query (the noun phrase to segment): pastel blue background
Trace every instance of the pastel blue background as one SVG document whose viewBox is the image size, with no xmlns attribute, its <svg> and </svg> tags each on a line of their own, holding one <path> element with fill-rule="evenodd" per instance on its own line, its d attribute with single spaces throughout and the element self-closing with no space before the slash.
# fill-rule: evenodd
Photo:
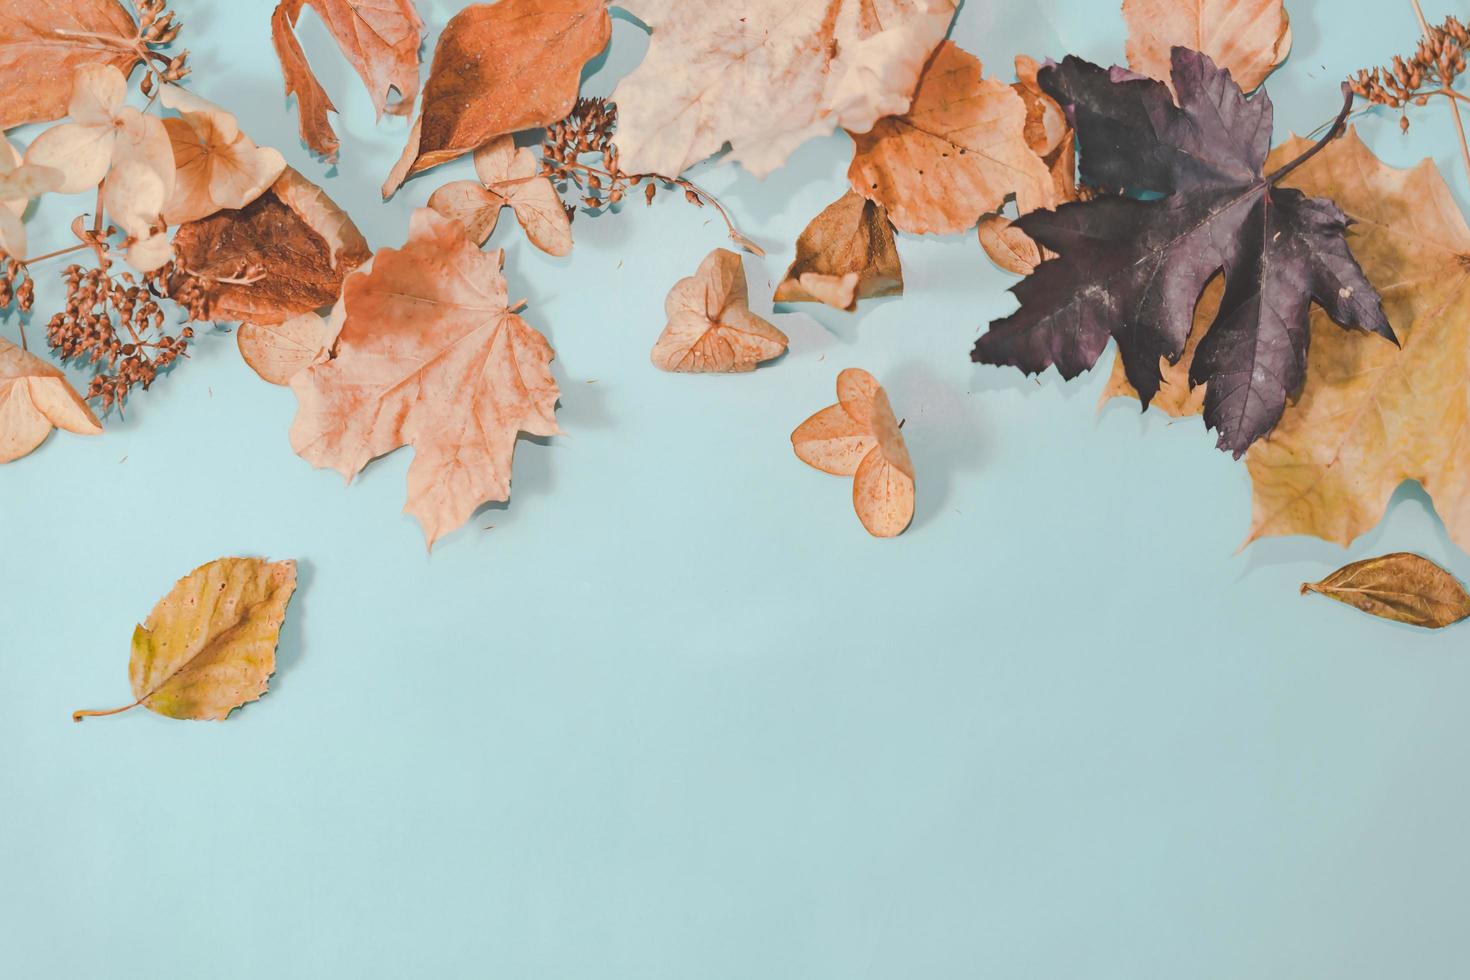
<svg viewBox="0 0 1470 980">
<path fill-rule="evenodd" d="M 1470 974 L 1468 633 L 1415 633 L 1296 591 L 1353 558 L 1414 549 L 1470 579 L 1470 559 L 1450 544 L 1423 493 L 1402 489 L 1383 524 L 1348 550 L 1310 539 L 1267 540 L 1237 554 L 1250 514 L 1249 478 L 1199 426 L 1118 405 L 1096 414 L 1102 371 L 1070 384 L 970 365 L 966 353 L 979 327 L 1014 304 L 972 236 L 900 239 L 907 295 L 847 314 L 805 306 L 775 311 L 791 352 L 749 377 L 668 376 L 648 364 L 667 289 L 725 237 L 717 219 L 674 198 L 576 222 L 573 257 L 546 258 L 503 220 L 509 287 L 556 348 L 565 437 L 519 445 L 511 505 L 490 507 L 427 555 L 418 526 L 401 512 L 408 450 L 375 463 L 351 486 L 293 456 L 287 438 L 295 398 L 250 373 L 227 331 L 202 335 L 192 359 L 91 440 L 58 433 L 31 457 L 0 469 L 0 973 L 12 977 L 459 977 L 711 980 L 854 978 L 1462 978 Z M 126 703 L 130 629 L 183 572 L 225 553 L 298 558 L 301 570 L 269 695 L 221 724 L 179 723 L 142 711 L 74 726 L 70 710 Z M 267 34 L 271 2 L 179 2 L 197 92 L 220 102 L 349 210 L 375 247 L 402 243 L 410 210 L 468 164 L 441 167 L 382 205 L 376 190 L 403 143 L 406 121 L 374 123 L 371 103 L 312 12 L 300 33 L 340 113 L 341 163 L 329 168 L 301 148 Z M 786 435 L 831 398 L 839 368 L 867 367 L 889 388 L 919 473 L 915 525 L 897 541 L 871 540 L 851 513 L 848 484 L 797 462 Z M 1270 82 L 1280 135 L 1314 128 L 1338 109 L 1337 79 L 1412 47 L 1418 30 L 1408 2 L 1293 0 L 1294 54 Z M 842 192 L 850 140 L 839 134 L 807 145 L 764 183 L 718 164 L 697 171 L 771 255 L 746 259 L 754 309 L 763 314 L 805 221 Z M 1121 60 L 1124 26 L 1112 2 L 968 0 L 953 35 L 1007 80 L 1014 53 Z M 1406 139 L 1391 114 L 1362 122 L 1370 146 L 1399 166 L 1433 155 L 1465 205 L 1470 199 L 1443 105 L 1420 110 Z M 647 35 L 623 18 L 586 90 L 604 94 L 642 56 Z M 30 222 L 39 252 L 89 200 L 49 199 Z M 460 3 L 425 0 L 430 42 Z M 30 328 L 33 345 L 59 296 L 47 287 Z"/>
</svg>

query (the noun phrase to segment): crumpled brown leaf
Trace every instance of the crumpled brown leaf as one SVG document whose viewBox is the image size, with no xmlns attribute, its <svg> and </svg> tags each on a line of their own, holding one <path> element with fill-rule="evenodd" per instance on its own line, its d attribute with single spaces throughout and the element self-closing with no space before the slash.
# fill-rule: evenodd
<svg viewBox="0 0 1470 980">
<path fill-rule="evenodd" d="M 50 121 L 64 116 L 73 93 L 73 74 L 83 65 L 108 66 L 126 76 L 142 58 L 130 41 L 137 35 L 137 24 L 119 0 L 0 0 L 0 77 L 6 80 L 0 88 L 0 132 L 25 123 Z"/>
<path fill-rule="evenodd" d="M 512 135 L 505 135 L 494 139 L 474 152 L 474 165 L 479 181 L 455 181 L 438 188 L 429 198 L 428 205 L 443 215 L 461 221 L 472 241 L 482 245 L 495 228 L 501 208 L 509 206 L 531 242 L 549 254 L 560 256 L 568 254 L 572 246 L 571 222 L 551 181 L 540 173 L 540 161 L 529 148 L 516 149 Z"/>
<path fill-rule="evenodd" d="M 1400 552 L 1350 563 L 1319 582 L 1302 584 L 1301 594 L 1314 592 L 1347 604 L 1378 617 L 1425 628 L 1442 628 L 1470 617 L 1470 595 L 1452 575 L 1435 563 L 1415 554 Z"/>
<path fill-rule="evenodd" d="M 239 127 L 233 114 L 177 86 L 164 84 L 158 96 L 163 105 L 179 112 L 181 117 L 163 119 L 172 147 L 176 176 L 173 192 L 163 208 L 163 218 L 170 226 L 197 220 L 221 210 L 242 208 L 275 182 L 285 168 L 285 159 L 274 148 L 257 146 Z"/>
<path fill-rule="evenodd" d="M 803 231 L 796 242 L 796 256 L 775 292 L 774 302 L 820 302 L 843 310 L 855 310 L 859 299 L 903 294 L 903 278 L 892 225 L 884 208 L 849 190 L 815 217 Z"/>
<path fill-rule="evenodd" d="M 255 558 L 223 558 L 204 564 L 177 582 L 133 634 L 129 676 L 135 702 L 114 710 L 73 712 L 73 720 L 119 713 L 140 705 L 167 717 L 190 720 L 223 720 L 235 709 L 264 695 L 275 666 L 275 652 L 288 603 L 296 586 L 295 561 L 268 562 Z"/>
<path fill-rule="evenodd" d="M 59 370 L 7 340 L 0 337 L 0 463 L 7 463 L 29 454 L 46 439 L 53 427 L 82 435 L 98 435 L 103 431 L 93 412 L 72 387 Z"/>
<path fill-rule="evenodd" d="M 752 371 L 758 363 L 784 354 L 788 341 L 785 334 L 749 310 L 747 281 L 739 254 L 717 247 L 702 261 L 695 275 L 679 280 L 667 295 L 665 306 L 668 322 L 653 348 L 651 359 L 660 370 L 685 373 L 738 372 Z"/>
<path fill-rule="evenodd" d="M 386 199 L 409 177 L 483 145 L 495 137 L 549 124 L 565 117 L 574 107 L 583 67 L 607 45 L 611 28 L 605 0 L 501 0 L 493 4 L 471 4 L 450 19 L 438 41 L 420 109 L 403 154 L 382 188 Z"/>
<path fill-rule="evenodd" d="M 1258 87 L 1291 50 L 1290 22 L 1282 0 L 1124 0 L 1122 7 L 1128 30 L 1126 51 L 1130 69 L 1170 83 L 1171 47 L 1184 46 L 1208 55 L 1219 67 L 1229 70 L 1242 89 L 1248 92 Z"/>
<path fill-rule="evenodd" d="M 414 446 L 405 511 L 418 518 L 430 548 L 439 537 L 463 524 L 483 502 L 509 498 L 513 452 L 519 432 L 548 437 L 560 433 L 554 415 L 559 389 L 548 368 L 554 354 L 544 337 L 509 309 L 500 251 L 482 252 L 468 238 L 461 224 L 426 207 L 413 212 L 408 240 L 402 248 L 379 250 L 370 269 L 350 275 L 343 288 L 345 316 L 330 359 L 307 367 L 290 379 L 300 407 L 290 433 L 293 449 L 314 466 L 334 468 L 349 480 L 371 460 L 406 445 Z"/>
<path fill-rule="evenodd" d="M 864 527 L 875 537 L 894 537 L 906 529 L 913 517 L 915 496 L 914 471 L 900 428 L 884 390 L 869 372 L 851 367 L 841 372 L 837 380 L 837 403 L 814 414 L 793 431 L 791 439 L 796 456 L 810 465 L 829 474 L 854 477 L 853 506 Z"/>
<path fill-rule="evenodd" d="M 243 208 L 223 211 L 178 227 L 173 242 L 178 255 L 192 272 L 231 281 L 215 283 L 208 315 L 214 320 L 278 323 L 294 315 L 329 305 L 338 298 L 344 277 L 368 259 L 372 250 L 351 220 L 324 192 L 292 169 L 287 167 L 273 185 Z M 255 282 L 238 281 L 242 270 L 258 265 L 265 274 Z"/>
<path fill-rule="evenodd" d="M 924 61 L 945 34 L 956 8 L 956 0 L 828 0 L 820 3 L 783 0 L 621 0 L 618 4 L 653 30 L 648 50 L 639 66 L 619 83 L 612 96 L 619 109 L 618 145 L 624 170 L 676 175 L 730 143 L 730 156 L 759 177 L 773 171 L 802 143 L 840 127 L 866 133 L 881 117 L 906 111 Z"/>
<path fill-rule="evenodd" d="M 926 66 L 908 113 L 879 120 L 868 133 L 853 134 L 855 153 L 847 175 L 854 191 L 886 207 L 895 227 L 911 233 L 953 233 L 973 227 L 984 213 L 999 209 L 1009 195 L 1014 194 L 1021 212 L 1052 206 L 1057 199 L 1050 170 L 1026 141 L 1027 106 L 1015 89 L 1001 82 L 982 78 L 982 66 L 976 58 L 947 40 L 939 46 Z"/>
<path fill-rule="evenodd" d="M 287 95 L 296 93 L 301 137 L 313 151 L 335 160 L 340 143 L 326 115 L 337 110 L 315 76 L 293 31 L 304 5 L 314 8 L 367 88 L 380 119 L 385 113 L 403 115 L 411 111 L 418 88 L 419 67 L 418 52 L 424 26 L 411 0 L 282 0 L 271 16 L 272 41 L 282 67 Z M 388 101 L 394 88 L 400 93 L 398 101 Z"/>
</svg>

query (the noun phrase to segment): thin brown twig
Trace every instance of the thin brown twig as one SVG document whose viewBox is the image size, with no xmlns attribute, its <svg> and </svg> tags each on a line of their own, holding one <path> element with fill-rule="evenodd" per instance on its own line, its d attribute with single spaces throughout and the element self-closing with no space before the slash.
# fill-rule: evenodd
<svg viewBox="0 0 1470 980">
<path fill-rule="evenodd" d="M 1470 101 L 1458 93 L 1452 92 L 1446 85 L 1437 94 L 1443 94 L 1449 97 L 1449 104 L 1451 108 L 1467 177 L 1470 180 L 1470 145 L 1467 141 L 1466 133 L 1458 102 L 1460 100 Z M 1419 0 L 1410 0 L 1423 35 L 1427 38 L 1430 36 L 1430 29 Z"/>
</svg>

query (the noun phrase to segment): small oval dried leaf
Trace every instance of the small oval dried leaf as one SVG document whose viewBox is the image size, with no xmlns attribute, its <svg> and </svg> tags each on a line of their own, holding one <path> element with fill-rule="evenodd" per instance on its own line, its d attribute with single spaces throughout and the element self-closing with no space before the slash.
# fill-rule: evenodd
<svg viewBox="0 0 1470 980">
<path fill-rule="evenodd" d="M 237 343 L 243 359 L 263 379 L 273 384 L 286 386 L 297 372 L 323 358 L 329 338 L 328 323 L 315 311 L 308 311 L 276 324 L 242 323 L 237 332 Z"/>
<path fill-rule="evenodd" d="M 1017 275 L 1029 275 L 1041 263 L 1043 256 L 1041 248 L 1028 236 L 1013 224 L 1012 219 L 1000 214 L 991 214 L 982 218 L 978 225 L 979 242 L 989 258 L 1002 269 Z M 1049 258 L 1055 254 L 1048 251 L 1045 256 Z"/>
<path fill-rule="evenodd" d="M 694 276 L 681 279 L 669 292 L 665 305 L 668 322 L 653 349 L 651 359 L 657 368 L 671 372 L 702 373 L 724 373 L 752 371 L 758 363 L 783 354 L 789 341 L 784 333 L 749 310 L 747 283 L 740 255 L 718 247 L 705 258 Z"/>
<path fill-rule="evenodd" d="M 1401 552 L 1350 563 L 1319 582 L 1302 584 L 1301 593 L 1316 592 L 1382 618 L 1426 628 L 1443 628 L 1470 616 L 1470 595 L 1452 575 L 1432 561 L 1411 553 Z"/>
<path fill-rule="evenodd" d="M 133 633 L 129 675 L 135 703 L 112 711 L 80 711 L 73 714 L 74 721 L 90 715 L 110 714 L 140 705 L 167 717 L 196 720 L 224 720 L 234 709 L 263 695 L 275 666 L 275 652 L 286 608 L 296 586 L 295 561 L 267 562 L 261 559 L 232 557 L 208 562 L 178 581 Z"/>
<path fill-rule="evenodd" d="M 894 537 L 906 529 L 913 518 L 915 493 L 914 469 L 903 438 L 885 391 L 870 373 L 850 367 L 839 374 L 836 385 L 838 402 L 817 412 L 794 430 L 790 438 L 797 457 L 815 468 L 834 475 L 854 477 L 853 506 L 868 533 L 878 537 Z"/>
</svg>

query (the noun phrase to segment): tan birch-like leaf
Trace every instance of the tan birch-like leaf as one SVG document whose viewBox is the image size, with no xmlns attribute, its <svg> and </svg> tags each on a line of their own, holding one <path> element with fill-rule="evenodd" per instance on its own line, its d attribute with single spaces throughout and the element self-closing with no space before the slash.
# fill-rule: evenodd
<svg viewBox="0 0 1470 980">
<path fill-rule="evenodd" d="M 1314 592 L 1347 604 L 1378 617 L 1430 629 L 1442 628 L 1470 617 L 1470 596 L 1455 577 L 1433 562 L 1415 554 L 1401 552 L 1349 563 L 1321 581 L 1301 585 L 1302 594 Z"/>
<path fill-rule="evenodd" d="M 0 338 L 0 463 L 8 463 L 29 454 L 43 442 L 54 427 L 81 435 L 98 435 L 103 431 L 93 412 L 67 381 L 61 371 L 4 338 Z"/>
<path fill-rule="evenodd" d="M 859 299 L 903 294 L 902 270 L 892 227 L 884 208 L 849 190 L 815 217 L 797 239 L 795 257 L 774 294 L 775 302 L 822 302 L 839 309 L 855 310 Z"/>
<path fill-rule="evenodd" d="M 0 88 L 0 132 L 25 123 L 50 121 L 65 115 L 73 92 L 73 75 L 83 66 L 109 66 L 125 77 L 143 58 L 131 41 L 137 34 L 137 25 L 125 6 L 117 0 L 0 0 L 0 77 L 6 80 Z"/>
<path fill-rule="evenodd" d="M 1237 84 L 1248 92 L 1258 87 L 1291 50 L 1290 24 L 1283 0 L 1123 0 L 1122 8 L 1128 29 L 1126 52 L 1130 69 L 1170 83 L 1170 50 L 1177 45 L 1207 54 L 1219 67 L 1230 71 Z"/>
<path fill-rule="evenodd" d="M 702 261 L 695 275 L 679 280 L 666 296 L 665 308 L 668 322 L 652 350 L 651 361 L 662 371 L 695 373 L 752 371 L 758 363 L 777 357 L 785 351 L 789 339 L 773 325 L 749 310 L 747 281 L 739 254 L 717 247 Z"/>
<path fill-rule="evenodd" d="M 293 31 L 304 5 L 314 9 L 367 88 L 378 115 L 410 113 L 418 89 L 419 67 L 418 53 L 424 27 L 412 0 L 282 0 L 271 17 L 272 39 L 285 78 L 286 94 L 296 93 L 301 137 L 313 151 L 335 160 L 339 143 L 326 114 L 337 110 L 315 76 Z M 389 101 L 394 89 L 399 93 L 398 101 Z"/>
<path fill-rule="evenodd" d="M 452 17 L 438 40 L 420 109 L 403 154 L 383 186 L 383 197 L 388 198 L 406 178 L 483 145 L 498 136 L 546 125 L 566 117 L 574 106 L 584 65 L 607 46 L 611 28 L 605 0 L 501 0 L 493 4 L 471 4 Z"/>
<path fill-rule="evenodd" d="M 268 562 L 255 558 L 222 558 L 205 564 L 178 581 L 133 633 L 129 673 L 134 703 L 114 710 L 73 712 L 73 719 L 118 713 L 140 705 L 167 717 L 190 720 L 223 720 L 235 709 L 264 695 L 275 666 L 275 653 L 288 602 L 297 586 L 295 561 Z"/>
<path fill-rule="evenodd" d="M 481 183 L 456 181 L 439 188 L 429 197 L 429 207 L 464 224 L 469 238 L 482 245 L 496 226 L 499 208 L 509 206 L 531 242 L 543 251 L 558 256 L 568 255 L 572 246 L 571 221 L 551 181 L 540 173 L 541 165 L 537 155 L 527 148 L 516 149 L 513 137 L 506 135 L 494 139 L 474 152 L 474 166 Z"/>
<path fill-rule="evenodd" d="M 901 431 L 885 392 L 869 372 L 852 368 L 842 371 L 837 378 L 837 403 L 814 414 L 794 430 L 791 436 L 794 452 L 801 460 L 818 469 L 834 475 L 854 477 L 853 506 L 862 524 L 875 537 L 894 537 L 910 525 L 914 510 L 914 471 Z"/>
<path fill-rule="evenodd" d="M 1027 107 L 1011 85 L 983 78 L 980 61 L 951 42 L 943 42 L 926 65 L 908 113 L 879 120 L 870 132 L 853 135 L 856 150 L 847 175 L 854 191 L 886 207 L 896 228 L 913 233 L 954 233 L 973 227 L 984 213 L 998 210 L 1011 194 L 1022 212 L 1052 206 L 1057 199 L 1050 170 L 1026 140 Z"/>
<path fill-rule="evenodd" d="M 467 238 L 462 225 L 426 207 L 413 212 L 408 240 L 401 249 L 380 249 L 369 268 L 349 276 L 342 291 L 345 316 L 330 359 L 310 365 L 290 379 L 300 405 L 290 433 L 293 449 L 314 466 L 334 468 L 349 480 L 371 460 L 406 445 L 414 446 L 405 511 L 418 518 L 430 548 L 439 537 L 463 524 L 481 503 L 509 498 L 513 452 L 519 432 L 548 437 L 559 433 L 553 412 L 560 392 L 548 366 L 555 354 L 543 336 L 509 309 L 500 251 L 482 252 Z"/>
<path fill-rule="evenodd" d="M 196 273 L 233 281 L 216 283 L 211 291 L 210 319 L 275 324 L 299 314 L 332 304 L 338 297 L 345 276 L 366 261 L 371 254 L 366 241 L 348 217 L 321 190 L 292 169 L 287 167 L 273 185 L 243 208 L 223 211 L 180 226 L 174 236 L 174 247 L 186 266 Z M 239 272 L 252 265 L 260 268 L 264 274 L 255 281 L 239 281 Z"/>
<path fill-rule="evenodd" d="M 841 128 L 866 133 L 881 117 L 906 111 L 924 62 L 945 34 L 957 5 L 955 0 L 827 0 L 818 3 L 783 0 L 622 0 L 617 4 L 640 19 L 653 33 L 641 64 L 619 83 L 612 96 L 619 109 L 618 145 L 623 168 L 631 172 L 655 172 L 674 176 L 730 143 L 730 157 L 760 177 L 775 169 L 803 142 Z"/>
<path fill-rule="evenodd" d="M 179 112 L 181 117 L 162 120 L 171 143 L 176 172 L 175 185 L 162 213 L 169 226 L 197 220 L 221 210 L 242 208 L 274 183 L 285 168 L 284 158 L 274 148 L 258 146 L 240 130 L 235 116 L 178 86 L 164 84 L 158 96 L 163 105 Z"/>
</svg>

